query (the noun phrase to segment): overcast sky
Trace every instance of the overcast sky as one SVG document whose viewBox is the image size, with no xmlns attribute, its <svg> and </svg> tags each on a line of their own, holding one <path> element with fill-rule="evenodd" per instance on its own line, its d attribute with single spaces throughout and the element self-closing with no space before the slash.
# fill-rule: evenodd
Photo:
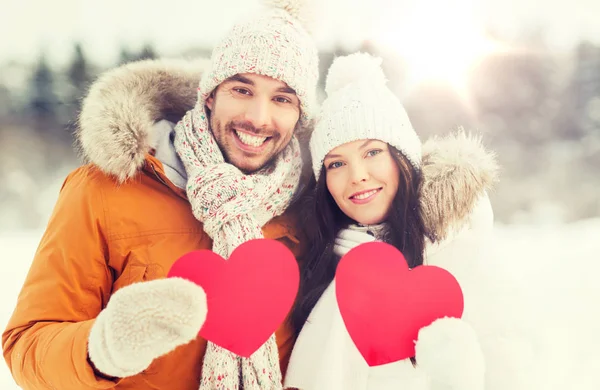
<svg viewBox="0 0 600 390">
<path fill-rule="evenodd" d="M 156 1 L 130 0 L 0 0 L 0 64 L 11 59 L 32 61 L 43 47 L 53 63 L 60 64 L 68 61 L 72 51 L 73 40 L 81 40 L 88 56 L 95 62 L 109 64 L 115 62 L 120 42 L 137 49 L 145 42 L 152 42 L 161 53 L 177 55 L 182 49 L 196 45 L 212 45 L 235 21 L 258 8 L 259 0 L 176 0 Z M 582 38 L 600 43 L 600 0 L 408 0 L 318 0 L 320 12 L 317 21 L 316 38 L 320 47 L 325 48 L 336 41 L 350 47 L 361 38 L 370 25 L 382 23 L 383 18 L 397 27 L 413 21 L 411 11 L 417 3 L 426 1 L 431 12 L 443 12 L 450 4 L 462 9 L 468 8 L 479 23 L 494 27 L 498 32 L 510 36 L 524 29 L 544 27 L 549 43 L 557 50 L 567 49 Z M 425 18 L 419 24 L 425 25 L 429 21 Z M 433 22 L 429 29 L 435 29 L 437 25 Z"/>
</svg>

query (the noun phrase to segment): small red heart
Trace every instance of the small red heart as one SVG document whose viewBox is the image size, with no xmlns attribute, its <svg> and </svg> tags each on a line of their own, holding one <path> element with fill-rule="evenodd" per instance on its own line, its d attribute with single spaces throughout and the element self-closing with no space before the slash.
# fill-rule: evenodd
<svg viewBox="0 0 600 390">
<path fill-rule="evenodd" d="M 240 356 L 248 357 L 267 341 L 285 319 L 296 297 L 299 281 L 299 272 L 296 260 L 292 252 L 283 244 L 277 241 L 268 239 L 249 240 L 236 248 L 227 261 L 210 250 L 193 251 L 183 256 L 175 262 L 168 273 L 168 277 L 182 277 L 203 287 L 207 296 L 207 318 L 200 332 L 200 336 Z"/>
<path fill-rule="evenodd" d="M 362 244 L 348 252 L 340 261 L 336 271 L 336 295 L 340 312 L 351 338 L 369 366 L 375 366 L 389 363 L 415 356 L 415 343 L 420 329 L 443 317 L 461 318 L 464 306 L 462 290 L 454 276 L 444 269 L 434 266 L 418 266 L 410 271 L 402 253 L 391 245 L 380 242 Z"/>
</svg>

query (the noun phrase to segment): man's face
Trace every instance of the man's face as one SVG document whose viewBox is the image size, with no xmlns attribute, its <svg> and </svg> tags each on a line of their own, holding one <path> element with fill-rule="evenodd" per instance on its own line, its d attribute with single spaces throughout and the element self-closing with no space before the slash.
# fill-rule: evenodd
<svg viewBox="0 0 600 390">
<path fill-rule="evenodd" d="M 287 146 L 291 139 L 300 116 L 300 102 L 294 90 L 285 83 L 266 76 L 246 73 L 233 76 L 219 85 L 207 100 L 206 105 L 211 112 L 210 119 L 212 132 L 227 162 L 235 166 L 246 173 L 252 173 L 262 168 L 270 162 Z"/>
</svg>

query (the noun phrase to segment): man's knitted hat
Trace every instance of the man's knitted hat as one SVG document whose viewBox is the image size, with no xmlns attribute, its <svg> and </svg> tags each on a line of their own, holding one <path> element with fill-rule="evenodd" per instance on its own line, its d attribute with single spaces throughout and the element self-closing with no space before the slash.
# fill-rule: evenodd
<svg viewBox="0 0 600 390">
<path fill-rule="evenodd" d="M 385 142 L 399 150 L 415 168 L 419 169 L 421 162 L 421 142 L 414 129 L 405 110 L 397 96 L 386 85 L 387 81 L 381 67 L 381 59 L 373 57 L 365 53 L 356 53 L 346 56 L 336 58 L 328 71 L 326 82 L 327 97 L 322 105 L 322 109 L 310 141 L 310 147 L 315 177 L 319 178 L 325 156 L 336 147 L 354 141 L 366 139 L 375 139 Z"/>
<path fill-rule="evenodd" d="M 262 0 L 270 9 L 256 17 L 241 22 L 235 25 L 213 51 L 209 70 L 202 75 L 199 87 L 199 104 L 203 105 L 213 90 L 226 79 L 237 74 L 250 73 L 268 76 L 284 82 L 295 91 L 300 101 L 301 114 L 300 121 L 301 125 L 307 125 L 314 117 L 316 109 L 316 88 L 319 76 L 317 47 L 313 39 L 303 26 L 299 19 L 307 4 L 302 0 Z"/>
</svg>

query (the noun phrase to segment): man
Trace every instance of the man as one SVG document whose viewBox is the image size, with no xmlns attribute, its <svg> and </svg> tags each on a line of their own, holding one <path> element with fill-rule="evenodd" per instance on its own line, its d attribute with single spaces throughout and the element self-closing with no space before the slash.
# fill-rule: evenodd
<svg viewBox="0 0 600 390">
<path fill-rule="evenodd" d="M 187 390 L 206 389 L 279 389 L 295 337 L 286 323 L 250 358 L 241 358 L 196 336 L 206 318 L 206 297 L 201 287 L 179 278 L 164 279 L 172 263 L 191 250 L 211 249 L 227 259 L 235 247 L 248 240 L 263 237 L 280 240 L 294 251 L 298 249 L 291 215 L 284 213 L 299 188 L 302 163 L 296 133 L 309 124 L 315 112 L 315 96 L 318 73 L 317 47 L 292 13 L 299 8 L 290 0 L 285 9 L 276 9 L 235 26 L 213 52 L 210 65 L 201 78 L 196 105 L 190 109 L 190 91 L 198 70 L 182 69 L 168 63 L 136 63 L 106 74 L 93 86 L 83 106 L 78 137 L 84 155 L 89 163 L 68 175 L 2 340 L 4 356 L 18 385 L 27 390 L 56 389 L 154 389 Z M 175 125 L 163 119 L 181 120 Z"/>
</svg>

